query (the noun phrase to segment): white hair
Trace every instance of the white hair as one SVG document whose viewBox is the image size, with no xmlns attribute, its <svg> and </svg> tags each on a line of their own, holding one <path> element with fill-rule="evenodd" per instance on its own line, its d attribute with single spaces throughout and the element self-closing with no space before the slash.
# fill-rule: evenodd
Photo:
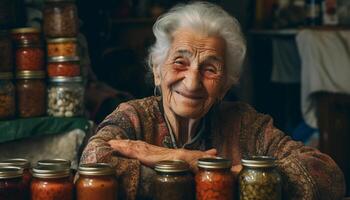
<svg viewBox="0 0 350 200">
<path fill-rule="evenodd" d="M 240 76 L 241 68 L 246 52 L 246 44 L 238 21 L 220 7 L 207 2 L 194 2 L 186 5 L 181 4 L 174 7 L 168 12 L 158 18 L 153 27 L 153 32 L 155 36 L 156 40 L 154 45 L 150 47 L 148 59 L 148 63 L 151 73 L 154 67 L 158 71 L 166 59 L 171 46 L 172 35 L 177 29 L 185 27 L 186 28 L 190 28 L 203 34 L 210 36 L 218 36 L 224 39 L 226 44 L 225 59 L 225 65 L 227 72 L 227 76 L 228 84 L 231 85 L 237 82 Z"/>
</svg>

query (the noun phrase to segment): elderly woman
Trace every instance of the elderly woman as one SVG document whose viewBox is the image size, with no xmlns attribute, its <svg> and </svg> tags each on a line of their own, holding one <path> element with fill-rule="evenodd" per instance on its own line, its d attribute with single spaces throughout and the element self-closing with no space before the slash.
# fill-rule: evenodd
<svg viewBox="0 0 350 200">
<path fill-rule="evenodd" d="M 150 179 L 156 173 L 151 169 L 157 161 L 172 159 L 180 159 L 189 163 L 196 172 L 196 161 L 200 158 L 208 156 L 220 156 L 232 159 L 233 165 L 231 169 L 234 174 L 241 170 L 240 160 L 243 156 L 264 155 L 272 156 L 279 160 L 278 168 L 282 175 L 284 182 L 284 191 L 285 199 L 339 199 L 344 193 L 344 176 L 335 163 L 330 157 L 291 139 L 275 127 L 272 120 L 269 116 L 258 113 L 247 104 L 236 102 L 222 102 L 223 97 L 230 87 L 236 84 L 239 78 L 240 70 L 246 51 L 245 43 L 238 22 L 232 17 L 219 7 L 208 3 L 197 2 L 186 5 L 177 6 L 159 18 L 153 28 L 156 39 L 155 44 L 151 47 L 149 57 L 149 66 L 154 76 L 155 89 L 162 95 L 127 102 L 122 104 L 99 125 L 96 135 L 91 138 L 81 158 L 81 163 L 106 162 L 111 163 L 115 168 L 121 184 L 121 190 L 125 199 L 140 199 L 148 196 Z"/>
</svg>

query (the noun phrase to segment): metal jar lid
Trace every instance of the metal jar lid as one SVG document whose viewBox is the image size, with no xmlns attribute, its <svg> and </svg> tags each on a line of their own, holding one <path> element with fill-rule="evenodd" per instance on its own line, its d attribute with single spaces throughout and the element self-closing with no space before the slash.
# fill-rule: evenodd
<svg viewBox="0 0 350 200">
<path fill-rule="evenodd" d="M 163 160 L 165 161 L 161 161 L 155 164 L 155 170 L 159 172 L 174 173 L 179 172 L 184 172 L 189 171 L 189 165 L 185 162 L 181 160 Z"/>
<path fill-rule="evenodd" d="M 11 32 L 12 34 L 25 33 L 39 33 L 41 32 L 40 29 L 33 27 L 23 27 L 25 28 L 20 28 L 12 29 Z"/>
<path fill-rule="evenodd" d="M 68 82 L 70 83 L 74 82 L 75 83 L 79 83 L 83 81 L 83 80 L 81 76 L 72 77 L 58 76 L 57 77 L 53 77 L 49 79 L 50 82 L 57 83 L 64 83 Z"/>
<path fill-rule="evenodd" d="M 4 179 L 15 178 L 22 177 L 23 175 L 23 169 L 19 167 L 9 166 L 4 166 L 0 167 L 0 179 Z"/>
<path fill-rule="evenodd" d="M 71 165 L 71 161 L 64 159 L 47 159 L 45 160 L 39 160 L 37 163 L 38 166 L 43 166 L 54 167 L 65 168 L 70 169 Z"/>
<path fill-rule="evenodd" d="M 16 78 L 19 79 L 41 79 L 45 78 L 45 71 L 18 71 L 16 74 Z"/>
<path fill-rule="evenodd" d="M 17 42 L 16 41 L 16 46 L 17 48 L 30 47 L 40 47 L 40 49 L 43 45 L 41 43 L 30 41 L 32 40 L 22 40 Z"/>
<path fill-rule="evenodd" d="M 251 156 L 253 157 L 242 159 L 241 158 L 241 162 L 243 166 L 259 168 L 264 168 L 275 167 L 276 165 L 276 159 L 274 157 L 266 156 Z"/>
<path fill-rule="evenodd" d="M 0 160 L 0 166 L 12 166 L 19 167 L 23 169 L 29 169 L 31 165 L 29 161 L 27 159 L 19 158 L 11 158 L 13 159 L 8 159 Z"/>
<path fill-rule="evenodd" d="M 111 175 L 115 175 L 115 171 L 111 165 L 107 163 L 92 163 L 88 164 L 81 164 L 78 169 L 78 173 L 82 175 L 93 176 L 98 176 Z"/>
<path fill-rule="evenodd" d="M 76 42 L 77 40 L 77 38 L 49 38 L 51 39 L 47 39 L 47 43 L 51 44 L 54 43 L 61 43 L 72 42 Z"/>
<path fill-rule="evenodd" d="M 54 57 L 48 57 L 48 61 L 49 63 L 64 62 L 77 62 L 79 61 L 79 57 L 77 56 L 56 56 Z"/>
<path fill-rule="evenodd" d="M 58 178 L 69 177 L 70 175 L 70 170 L 69 168 L 65 168 L 52 166 L 35 166 L 32 171 L 33 177 L 42 178 Z"/>
<path fill-rule="evenodd" d="M 198 167 L 208 169 L 224 169 L 231 168 L 232 164 L 231 160 L 223 158 L 217 157 L 215 158 L 202 158 L 198 160 Z"/>
<path fill-rule="evenodd" d="M 11 80 L 13 78 L 13 74 L 10 72 L 2 72 L 4 73 L 0 73 L 0 79 L 3 80 Z"/>
</svg>

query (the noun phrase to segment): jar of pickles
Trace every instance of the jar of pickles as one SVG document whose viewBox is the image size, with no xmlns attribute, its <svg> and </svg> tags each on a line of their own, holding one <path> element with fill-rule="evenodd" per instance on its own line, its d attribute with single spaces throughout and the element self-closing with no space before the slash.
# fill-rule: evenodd
<svg viewBox="0 0 350 200">
<path fill-rule="evenodd" d="M 16 86 L 17 94 L 17 107 L 19 117 L 36 117 L 44 115 L 46 112 L 46 85 L 44 80 L 45 76 L 44 71 L 20 71 L 16 73 L 17 83 L 17 88 Z"/>
<path fill-rule="evenodd" d="M 0 50 L 1 48 L 0 55 L 0 73 L 3 72 L 12 72 L 13 66 L 12 42 L 9 34 L 8 31 L 2 30 L 0 30 Z"/>
<path fill-rule="evenodd" d="M 16 70 L 19 71 L 26 71 L 24 70 L 33 71 L 38 71 L 43 70 L 44 64 L 44 52 L 42 48 L 41 44 L 36 43 L 32 43 L 27 40 L 23 41 L 17 45 L 15 57 L 16 63 Z"/>
<path fill-rule="evenodd" d="M 75 4 L 73 0 L 46 0 L 43 11 L 43 20 L 44 18 L 43 27 L 45 35 L 49 38 L 70 37 L 76 37 L 78 33 L 78 20 L 77 9 Z"/>
<path fill-rule="evenodd" d="M 48 73 L 49 77 L 66 76 L 72 77 L 75 76 L 80 76 L 80 70 L 79 61 L 79 57 L 71 57 L 59 56 L 57 57 L 49 57 L 48 60 Z"/>
<path fill-rule="evenodd" d="M 13 76 L 11 72 L 8 72 L 4 73 L 0 73 L 0 120 L 13 118 L 15 115 L 15 88 L 12 82 L 12 80 Z"/>
<path fill-rule="evenodd" d="M 32 27 L 26 27 L 22 28 L 12 29 L 11 34 L 12 38 L 16 45 L 22 43 L 22 41 L 27 41 L 30 43 L 37 44 L 41 44 L 41 33 L 40 29 Z"/>
<path fill-rule="evenodd" d="M 77 56 L 77 39 L 75 38 L 55 38 L 53 39 L 48 39 L 47 42 L 47 53 L 48 57 L 55 57 L 59 56 L 72 57 Z"/>
<path fill-rule="evenodd" d="M 264 156 L 256 156 L 246 159 L 242 159 L 241 162 L 243 166 L 243 170 L 239 173 L 239 187 L 240 199 L 243 200 L 268 199 L 271 200 L 281 200 L 282 186 L 281 177 L 276 168 L 275 158 Z"/>
<path fill-rule="evenodd" d="M 30 163 L 27 159 L 19 158 L 11 158 L 13 159 L 8 159 L 0 160 L 0 166 L 10 166 L 21 167 L 19 168 L 23 169 L 23 180 L 26 186 L 29 188 L 30 180 L 31 182 L 32 175 L 30 171 L 31 164 Z"/>
<path fill-rule="evenodd" d="M 28 189 L 25 185 L 22 179 L 23 174 L 23 170 L 22 169 L 18 167 L 8 166 L 4 166 L 0 167 L 0 200 L 17 200 L 21 199 L 25 200 L 29 200 L 29 196 Z"/>
<path fill-rule="evenodd" d="M 74 190 L 73 183 L 70 178 L 70 170 L 64 168 L 44 166 L 38 166 L 33 168 L 33 179 L 31 183 L 31 200 L 53 200 L 57 199 L 62 200 L 73 200 L 74 197 L 73 188 Z"/>
<path fill-rule="evenodd" d="M 77 200 L 103 199 L 104 200 L 117 200 L 117 182 L 115 178 L 115 172 L 113 168 L 109 164 L 103 163 L 96 163 L 94 164 L 84 164 L 80 165 L 78 171 L 79 175 L 79 179 L 77 180 L 76 185 Z"/>
<path fill-rule="evenodd" d="M 71 117 L 82 116 L 84 113 L 84 88 L 81 77 L 54 77 L 49 80 L 50 84 L 48 90 L 48 115 L 52 116 L 61 117 Z"/>
<path fill-rule="evenodd" d="M 203 158 L 198 160 L 198 171 L 195 177 L 196 187 L 196 199 L 199 200 L 233 200 L 233 193 L 234 189 L 233 182 L 233 178 L 232 174 L 230 170 L 232 164 L 230 160 L 222 158 Z"/>
<path fill-rule="evenodd" d="M 186 162 L 178 160 L 169 160 L 167 161 L 161 161 L 156 164 L 155 169 L 157 173 L 154 179 L 153 183 L 154 193 L 153 191 L 154 196 L 154 200 L 195 200 L 195 185 L 193 175 L 190 173 L 189 166 Z"/>
</svg>

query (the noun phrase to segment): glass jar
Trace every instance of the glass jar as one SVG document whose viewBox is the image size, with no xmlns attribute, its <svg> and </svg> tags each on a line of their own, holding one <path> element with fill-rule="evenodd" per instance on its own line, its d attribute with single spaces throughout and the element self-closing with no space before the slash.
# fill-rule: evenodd
<svg viewBox="0 0 350 200">
<path fill-rule="evenodd" d="M 73 192 L 74 186 L 73 188 L 73 183 L 70 179 L 70 171 L 69 169 L 53 167 L 45 166 L 38 166 L 33 168 L 33 178 L 31 184 L 31 200 L 57 200 L 55 199 L 64 200 L 73 200 L 74 196 Z"/>
<path fill-rule="evenodd" d="M 82 77 L 55 77 L 50 79 L 50 84 L 48 90 L 48 115 L 58 117 L 71 117 L 82 116 L 84 113 L 84 87 L 82 83 Z"/>
<path fill-rule="evenodd" d="M 23 42 L 23 41 L 27 41 L 30 43 L 39 44 L 43 43 L 41 41 L 41 33 L 40 29 L 32 27 L 26 27 L 22 28 L 12 29 L 11 34 L 12 40 L 16 43 L 14 44 L 19 44 Z"/>
<path fill-rule="evenodd" d="M 0 73 L 0 120 L 13 118 L 15 115 L 15 88 L 13 83 L 12 82 L 13 75 L 9 72 L 5 73 Z"/>
<path fill-rule="evenodd" d="M 43 70 L 44 64 L 44 52 L 41 45 L 40 44 L 32 43 L 28 42 L 30 41 L 22 41 L 22 43 L 17 46 L 16 50 L 16 54 L 15 58 L 16 62 L 16 70 L 19 71 L 26 71 L 24 70 L 33 71 L 39 71 Z"/>
<path fill-rule="evenodd" d="M 17 93 L 17 107 L 19 117 L 36 117 L 44 115 L 46 112 L 46 85 L 44 79 L 46 74 L 42 71 L 20 71 L 16 73 L 17 81 L 16 87 Z"/>
<path fill-rule="evenodd" d="M 243 166 L 243 170 L 239 173 L 239 191 L 241 200 L 262 199 L 277 200 L 281 200 L 282 186 L 281 177 L 276 168 L 275 159 L 271 157 L 261 156 L 257 156 L 250 158 L 241 160 Z"/>
<path fill-rule="evenodd" d="M 64 159 L 49 159 L 45 160 L 39 160 L 37 163 L 38 166 L 44 166 L 53 167 L 57 167 L 61 168 L 70 169 L 71 167 L 71 161 Z"/>
<path fill-rule="evenodd" d="M 48 57 L 66 56 L 71 57 L 77 56 L 77 39 L 75 38 L 57 38 L 53 39 L 48 39 L 47 42 L 47 53 Z"/>
<path fill-rule="evenodd" d="M 76 185 L 77 200 L 103 199 L 104 200 L 117 200 L 117 182 L 115 178 L 115 172 L 113 168 L 109 165 L 105 163 L 96 163 L 94 164 L 84 164 L 80 165 L 78 171 L 79 175 L 79 179 L 77 180 Z"/>
<path fill-rule="evenodd" d="M 155 167 L 157 174 L 154 178 L 153 184 L 154 192 L 153 191 L 154 196 L 154 200 L 195 200 L 195 186 L 194 179 L 191 173 L 190 174 L 189 166 L 186 162 L 177 160 L 169 160 L 167 161 L 162 161 L 157 163 Z"/>
<path fill-rule="evenodd" d="M 5 159 L 0 161 L 0 166 L 10 166 L 21 167 L 19 168 L 23 169 L 23 180 L 28 189 L 29 188 L 30 180 L 31 182 L 32 175 L 30 171 L 31 164 L 30 163 L 27 159 L 19 158 L 13 158 L 11 159 Z"/>
<path fill-rule="evenodd" d="M 0 200 L 17 200 L 21 199 L 25 200 L 29 200 L 29 192 L 22 179 L 23 171 L 22 169 L 18 167 L 8 166 L 3 166 L 1 167 L 0 168 Z"/>
<path fill-rule="evenodd" d="M 196 199 L 199 200 L 232 200 L 233 198 L 234 185 L 233 184 L 233 178 L 232 174 L 230 170 L 232 164 L 230 160 L 221 158 L 203 158 L 198 160 L 198 171 L 195 177 L 196 187 Z"/>
<path fill-rule="evenodd" d="M 0 30 L 0 50 L 1 48 L 0 55 L 0 73 L 3 72 L 12 72 L 13 66 L 12 42 L 9 33 L 6 31 L 4 31 Z"/>
<path fill-rule="evenodd" d="M 79 61 L 79 57 L 66 57 L 60 56 L 58 57 L 49 57 L 48 60 L 48 73 L 49 77 L 66 76 L 71 77 L 76 76 L 80 76 L 80 70 Z"/>
<path fill-rule="evenodd" d="M 76 37 L 78 33 L 78 20 L 77 9 L 74 1 L 70 0 L 47 0 L 44 6 L 43 13 L 43 20 L 44 18 L 43 26 L 44 32 L 46 36 L 50 38 L 69 37 Z"/>
</svg>

